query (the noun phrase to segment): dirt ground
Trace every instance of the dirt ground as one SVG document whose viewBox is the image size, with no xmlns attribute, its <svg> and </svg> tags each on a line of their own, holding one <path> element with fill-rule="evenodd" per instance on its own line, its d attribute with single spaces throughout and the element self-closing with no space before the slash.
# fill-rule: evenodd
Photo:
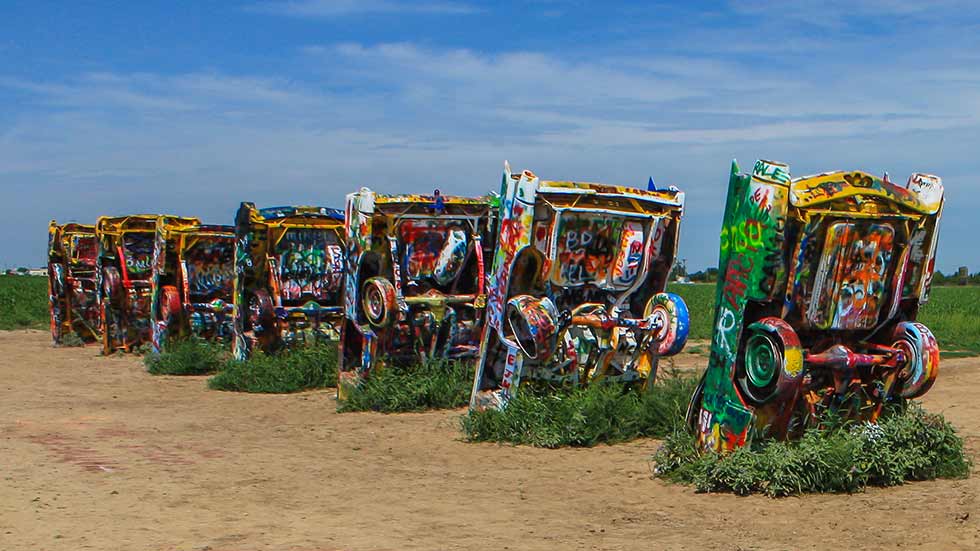
<svg viewBox="0 0 980 551">
<path fill-rule="evenodd" d="M 289 550 L 296 551 L 393 549 L 880 549 L 884 548 L 963 549 L 980 547 L 979 475 L 966 480 L 919 483 L 851 495 L 821 495 L 784 499 L 701 494 L 651 478 L 649 460 L 659 442 L 652 440 L 588 449 L 547 450 L 459 441 L 458 411 L 392 415 L 336 413 L 332 390 L 282 396 L 232 394 L 206 390 L 205 378 L 152 377 L 135 357 L 100 358 L 96 349 L 53 349 L 45 332 L 0 332 L 0 550 Z M 924 401 L 930 409 L 943 411 L 960 429 L 975 457 L 980 435 L 980 402 L 974 398 L 980 381 L 980 359 L 945 360 L 939 380 Z"/>
</svg>

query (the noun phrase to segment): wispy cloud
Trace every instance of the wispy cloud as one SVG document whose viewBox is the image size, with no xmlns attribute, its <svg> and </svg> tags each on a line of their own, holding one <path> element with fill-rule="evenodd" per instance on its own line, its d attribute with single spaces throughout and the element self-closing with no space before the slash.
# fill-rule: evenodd
<svg viewBox="0 0 980 551">
<path fill-rule="evenodd" d="M 822 66 L 792 73 L 756 71 L 752 66 L 713 58 L 672 56 L 606 57 L 601 62 L 571 61 L 531 51 L 486 55 L 463 49 L 435 51 L 401 43 L 366 46 L 352 43 L 306 50 L 331 68 L 331 79 L 370 84 L 371 88 L 384 90 L 388 102 L 395 98 L 406 110 L 424 115 L 430 127 L 451 126 L 460 133 L 482 121 L 481 127 L 528 123 L 538 126 L 522 129 L 523 138 L 567 144 L 571 142 L 597 147 L 678 143 L 710 143 L 859 136 L 879 132 L 909 132 L 963 127 L 979 123 L 980 113 L 961 86 L 950 86 L 970 74 L 961 70 L 908 68 L 929 80 L 931 86 L 894 87 L 894 67 L 851 64 L 845 74 Z"/>
<path fill-rule="evenodd" d="M 899 19 L 903 24 L 910 25 L 943 21 L 948 24 L 955 23 L 949 20 L 950 14 L 955 13 L 962 15 L 977 14 L 980 7 L 973 0 L 933 0 L 928 2 L 913 0 L 826 0 L 819 2 L 804 0 L 732 0 L 728 3 L 734 12 L 786 23 L 803 24 L 819 28 L 857 28 L 865 26 L 873 30 L 879 22 L 886 21 L 890 24 Z"/>
<path fill-rule="evenodd" d="M 458 2 L 446 1 L 376 0 L 290 0 L 279 2 L 262 2 L 249 6 L 249 10 L 279 15 L 298 17 L 318 17 L 327 18 L 371 14 L 425 14 L 456 15 L 478 13 L 480 9 L 471 5 Z"/>
</svg>

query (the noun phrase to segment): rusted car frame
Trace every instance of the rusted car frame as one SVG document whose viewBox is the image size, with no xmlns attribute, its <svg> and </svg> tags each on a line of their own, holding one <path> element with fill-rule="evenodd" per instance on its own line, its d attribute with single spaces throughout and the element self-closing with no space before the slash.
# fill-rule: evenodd
<svg viewBox="0 0 980 551">
<path fill-rule="evenodd" d="M 529 171 L 514 173 L 505 165 L 502 184 L 497 245 L 490 277 L 487 316 L 471 398 L 471 408 L 505 407 L 523 381 L 552 386 L 585 385 L 598 380 L 643 386 L 655 378 L 658 358 L 678 353 L 685 345 L 688 329 L 687 307 L 679 296 L 663 292 L 675 256 L 685 195 L 675 188 L 647 190 L 593 183 L 544 181 Z"/>
<path fill-rule="evenodd" d="M 343 326 L 340 394 L 343 398 L 345 386 L 358 384 L 374 369 L 387 365 L 402 365 L 439 359 L 472 360 L 477 354 L 486 298 L 484 259 L 493 248 L 494 212 L 491 197 L 460 197 L 443 195 L 437 190 L 431 195 L 385 195 L 363 188 L 346 199 L 346 228 L 349 271 L 346 283 L 345 306 L 346 321 Z"/>
<path fill-rule="evenodd" d="M 247 359 L 256 349 L 271 353 L 290 346 L 338 339 L 343 317 L 342 298 L 345 263 L 344 256 L 343 213 L 337 209 L 308 206 L 290 206 L 259 209 L 252 203 L 243 202 L 236 216 L 235 233 L 236 237 L 234 295 L 234 352 L 237 359 Z"/>
<path fill-rule="evenodd" d="M 64 336 L 73 334 L 87 344 L 99 341 L 101 334 L 101 317 L 99 308 L 97 266 L 98 249 L 94 226 L 75 223 L 59 224 L 53 220 L 49 223 L 48 256 L 49 307 L 51 335 L 55 344 L 62 344 Z"/>
<path fill-rule="evenodd" d="M 167 215 L 141 214 L 113 217 L 104 216 L 97 219 L 96 232 L 99 249 L 98 254 L 99 300 L 103 331 L 103 354 L 109 354 L 117 350 L 132 352 L 152 343 L 152 284 L 154 245 L 158 220 L 173 226 L 189 226 L 201 223 L 197 218 L 185 218 Z"/>
<path fill-rule="evenodd" d="M 169 225 L 166 219 L 160 217 L 157 221 L 155 236 L 151 310 L 153 314 L 153 351 L 159 353 L 170 342 L 192 336 L 209 340 L 230 342 L 233 334 L 233 315 L 234 253 L 235 240 L 234 227 L 225 225 Z"/>
<path fill-rule="evenodd" d="M 722 230 L 715 317 L 709 365 L 688 410 L 688 421 L 706 450 L 725 451 L 744 445 L 754 437 L 792 438 L 806 427 L 819 423 L 829 411 L 848 419 L 875 421 L 886 404 L 923 395 L 938 375 L 939 348 L 930 330 L 915 319 L 919 307 L 927 300 L 933 269 L 944 192 L 940 177 L 915 173 L 904 186 L 861 171 L 833 172 L 792 179 L 787 164 L 758 160 L 751 173 L 742 174 L 733 162 Z"/>
</svg>

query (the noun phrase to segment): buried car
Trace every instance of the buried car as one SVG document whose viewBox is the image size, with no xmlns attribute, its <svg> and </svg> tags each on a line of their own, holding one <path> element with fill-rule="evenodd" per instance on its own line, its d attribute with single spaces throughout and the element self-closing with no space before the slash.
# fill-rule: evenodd
<svg viewBox="0 0 980 551">
<path fill-rule="evenodd" d="M 96 223 L 96 234 L 99 248 L 98 253 L 99 297 L 103 331 L 103 354 L 109 354 L 117 350 L 133 351 L 152 342 L 151 305 L 154 246 L 157 224 L 161 222 L 173 227 L 197 225 L 201 222 L 195 218 L 184 218 L 166 215 L 142 214 L 114 217 L 101 216 Z"/>
<path fill-rule="evenodd" d="M 927 299 L 935 258 L 938 221 L 943 203 L 943 185 L 937 176 L 914 173 L 903 186 L 861 171 L 834 172 L 792 179 L 787 164 L 758 160 L 750 174 L 740 174 L 736 162 L 732 164 L 722 231 L 714 328 L 708 367 L 690 403 L 687 419 L 705 450 L 726 451 L 744 445 L 753 436 L 783 438 L 798 436 L 807 425 L 818 424 L 828 411 L 847 419 L 875 422 L 885 403 L 918 397 L 929 389 L 938 374 L 939 348 L 930 330 L 915 320 L 918 309 Z"/>
<path fill-rule="evenodd" d="M 685 344 L 688 331 L 688 311 L 680 296 L 663 292 L 675 257 L 685 194 L 674 188 L 656 190 L 651 178 L 648 190 L 592 183 L 541 180 L 529 170 L 514 174 L 506 164 L 502 184 L 497 247 L 490 276 L 487 318 L 471 398 L 471 408 L 504 407 L 523 381 L 555 385 L 583 385 L 602 380 L 640 387 L 655 379 L 658 357 L 676 354 Z"/>
<path fill-rule="evenodd" d="M 226 225 L 172 225 L 164 217 L 157 220 L 151 293 L 151 310 L 153 314 L 153 351 L 160 353 L 168 342 L 193 336 L 209 340 L 230 341 L 232 336 L 233 285 L 234 279 L 234 228 Z"/>
<path fill-rule="evenodd" d="M 346 283 L 345 306 L 346 320 L 343 327 L 339 393 L 343 398 L 345 385 L 357 384 L 374 369 L 383 365 L 405 365 L 435 359 L 465 360 L 476 358 L 486 300 L 484 260 L 493 246 L 494 213 L 492 197 L 446 197 L 437 190 L 431 195 L 385 195 L 364 188 L 347 196 L 346 217 L 349 272 Z"/>
<path fill-rule="evenodd" d="M 94 226 L 72 223 L 60 225 L 53 219 L 49 225 L 48 256 L 49 300 L 50 323 L 52 338 L 55 344 L 62 344 L 66 335 L 73 334 L 86 343 L 92 343 L 99 340 L 101 333 L 101 318 L 99 309 L 97 267 L 98 249 Z"/>
<path fill-rule="evenodd" d="M 343 213 L 337 209 L 311 206 L 289 206 L 258 209 L 253 203 L 243 202 L 237 212 L 235 230 L 234 329 L 234 354 L 237 359 L 246 359 L 257 349 L 269 354 L 294 345 L 338 340 L 343 314 L 341 301 L 345 268 L 343 230 Z"/>
</svg>

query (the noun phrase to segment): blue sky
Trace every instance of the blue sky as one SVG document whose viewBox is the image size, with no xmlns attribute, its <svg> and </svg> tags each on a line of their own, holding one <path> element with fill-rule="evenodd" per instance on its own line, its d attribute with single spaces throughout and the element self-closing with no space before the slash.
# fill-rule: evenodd
<svg viewBox="0 0 980 551">
<path fill-rule="evenodd" d="M 229 223 L 242 199 L 266 206 L 293 203 L 342 206 L 344 194 L 364 185 L 382 191 L 478 194 L 497 188 L 504 158 L 547 179 L 577 179 L 643 186 L 649 176 L 688 192 L 680 253 L 694 269 L 717 264 L 718 234 L 729 162 L 735 157 L 746 167 L 759 157 L 788 161 L 795 175 L 839 169 L 863 169 L 902 181 L 913 171 L 939 173 L 948 189 L 938 264 L 945 272 L 963 264 L 980 271 L 980 183 L 980 5 L 971 1 L 904 2 L 896 0 L 633 3 L 536 1 L 487 3 L 450 0 L 293 0 L 284 2 L 0 2 L 0 267 L 43 264 L 48 219 L 92 221 L 100 214 L 158 211 L 199 216 L 212 223 Z"/>
</svg>

